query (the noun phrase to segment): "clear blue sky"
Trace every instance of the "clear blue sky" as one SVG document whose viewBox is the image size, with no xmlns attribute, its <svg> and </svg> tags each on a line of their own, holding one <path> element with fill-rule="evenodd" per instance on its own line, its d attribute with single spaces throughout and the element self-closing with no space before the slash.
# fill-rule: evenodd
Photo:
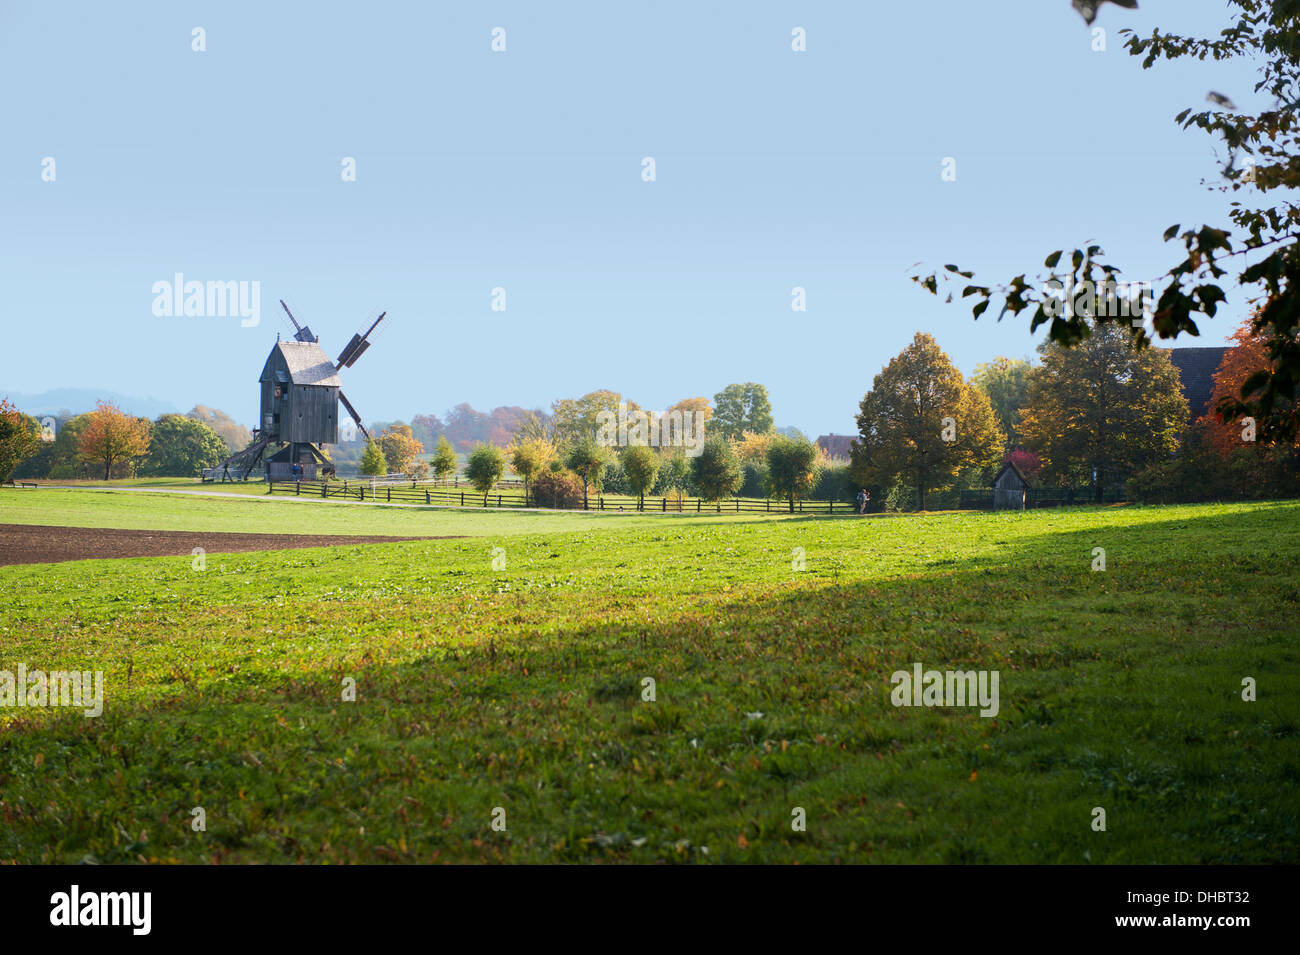
<svg viewBox="0 0 1300 955">
<path fill-rule="evenodd" d="M 367 420 L 405 418 L 458 404 L 543 406 L 605 386 L 653 408 L 749 379 L 769 386 L 778 423 L 815 433 L 852 431 L 855 406 L 883 364 L 921 330 L 933 333 L 964 373 L 997 355 L 1032 355 L 1027 319 L 973 322 L 967 308 L 928 296 L 906 278 L 911 264 L 957 262 L 992 281 L 1035 268 L 1046 252 L 1096 239 L 1130 278 L 1158 275 L 1176 260 L 1159 235 L 1171 223 L 1225 222 L 1226 198 L 1199 185 L 1218 171 L 1214 144 L 1199 132 L 1180 133 L 1171 117 L 1217 88 L 1244 107 L 1259 106 L 1250 65 L 1179 62 L 1144 71 L 1122 48 L 1121 26 L 1213 33 L 1227 24 L 1226 4 L 1212 0 L 1141 0 L 1142 10 L 1102 9 L 1108 52 L 1091 51 L 1092 35 L 1067 0 L 858 2 L 424 3 L 43 3 L 7 0 L 0 7 L 0 276 L 5 311 L 0 390 L 30 393 L 74 385 L 221 407 L 249 426 L 256 416 L 256 379 L 282 321 L 276 299 L 288 299 L 334 355 L 368 314 L 386 308 L 393 323 L 360 364 L 344 373 L 345 389 Z M 188 279 L 261 281 L 262 324 L 248 329 L 232 318 L 156 318 L 151 285 L 179 271 Z M 1248 308 L 1230 291 L 1229 305 L 1194 344 L 1219 344 Z M 808 312 L 791 313 L 791 287 L 807 288 Z M 956 157 L 957 182 L 940 181 L 942 157 Z M 655 157 L 658 181 L 642 182 L 641 157 Z M 807 29 L 807 53 L 790 50 L 793 27 Z M 357 182 L 341 181 L 341 160 L 356 157 Z M 506 288 L 507 312 L 489 310 L 495 286 Z M 191 51 L 191 28 L 205 28 L 207 52 Z M 507 52 L 490 51 L 495 26 L 506 28 Z M 56 159 L 56 181 L 40 179 L 45 156 Z"/>
</svg>

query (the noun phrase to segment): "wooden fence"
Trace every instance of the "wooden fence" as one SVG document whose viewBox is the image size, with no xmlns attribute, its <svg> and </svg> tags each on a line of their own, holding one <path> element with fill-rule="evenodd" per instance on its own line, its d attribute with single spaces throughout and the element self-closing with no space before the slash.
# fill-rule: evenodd
<svg viewBox="0 0 1300 955">
<path fill-rule="evenodd" d="M 1026 509 L 1055 507 L 1075 505 L 1087 505 L 1095 503 L 1095 491 L 1090 487 L 1076 489 L 1060 488 L 1030 488 L 1026 491 L 1025 504 Z M 970 509 L 985 510 L 992 509 L 994 492 L 992 488 L 977 489 L 960 491 L 959 509 Z M 1124 487 L 1104 488 L 1102 502 L 1107 503 L 1123 502 L 1129 500 L 1124 491 Z"/>
<path fill-rule="evenodd" d="M 471 487 L 432 482 L 407 481 L 402 483 L 340 480 L 327 482 L 278 481 L 268 484 L 268 493 L 370 502 L 470 507 L 522 508 L 527 506 L 566 509 L 534 499 L 526 503 L 521 482 L 501 482 L 485 496 Z M 712 503 L 699 498 L 654 497 L 646 496 L 642 512 L 715 514 L 754 513 L 790 513 L 789 502 L 782 500 L 734 498 Z M 638 512 L 638 499 L 627 495 L 605 495 L 596 493 L 589 496 L 586 509 L 607 512 Z M 850 514 L 856 507 L 847 501 L 795 501 L 793 513 L 814 514 Z M 583 502 L 579 501 L 567 509 L 583 509 Z"/>
</svg>

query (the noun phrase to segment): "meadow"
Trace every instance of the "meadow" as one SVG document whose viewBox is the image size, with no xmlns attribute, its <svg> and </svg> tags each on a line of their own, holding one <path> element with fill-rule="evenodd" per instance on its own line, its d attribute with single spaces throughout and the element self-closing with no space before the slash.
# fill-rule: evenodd
<svg viewBox="0 0 1300 955">
<path fill-rule="evenodd" d="M 467 534 L 467 538 L 208 556 L 201 571 L 185 556 L 0 567 L 0 666 L 104 671 L 105 712 L 0 707 L 0 862 L 577 862 L 1232 863 L 1300 861 L 1300 623 L 1300 503 L 1268 503 L 851 517 L 542 514 L 187 497 L 132 491 L 0 491 L 0 523 L 348 534 Z M 991 719 L 968 707 L 894 707 L 889 676 L 920 662 L 927 668 L 998 671 L 1001 710 Z M 1244 678 L 1256 680 L 1257 701 L 1242 700 Z M 194 831 L 192 810 L 202 807 L 207 830 Z"/>
</svg>

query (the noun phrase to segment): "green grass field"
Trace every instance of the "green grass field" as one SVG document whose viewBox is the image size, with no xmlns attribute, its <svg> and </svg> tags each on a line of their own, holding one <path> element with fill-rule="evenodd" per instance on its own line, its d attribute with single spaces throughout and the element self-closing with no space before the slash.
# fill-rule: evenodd
<svg viewBox="0 0 1300 955">
<path fill-rule="evenodd" d="M 0 491 L 0 523 L 322 533 L 469 534 L 472 538 L 209 556 L 202 572 L 182 557 L 0 567 L 0 668 L 104 670 L 105 713 L 0 707 L 0 862 L 362 862 L 924 862 L 1159 863 L 1300 861 L 1300 503 L 851 518 L 753 518 L 501 513 L 110 492 Z M 889 675 L 919 662 L 929 669 L 987 669 L 1000 673 L 1000 713 L 990 719 L 966 707 L 894 707 Z M 1244 677 L 1257 680 L 1258 701 L 1242 701 Z M 192 830 L 193 808 L 205 810 L 207 831 Z M 1094 806 L 1106 810 L 1106 831 L 1093 831 Z M 1105 548 L 1106 570 L 1092 570 L 1095 547 Z M 655 680 L 655 701 L 642 701 L 644 679 Z M 344 680 L 355 680 L 356 701 L 343 701 Z"/>
</svg>

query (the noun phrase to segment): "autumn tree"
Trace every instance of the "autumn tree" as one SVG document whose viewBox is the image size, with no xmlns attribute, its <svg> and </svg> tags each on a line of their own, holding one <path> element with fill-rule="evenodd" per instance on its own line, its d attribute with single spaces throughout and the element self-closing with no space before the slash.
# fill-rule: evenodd
<svg viewBox="0 0 1300 955">
<path fill-rule="evenodd" d="M 631 492 L 638 496 L 638 510 L 644 510 L 644 494 L 654 485 L 660 465 L 660 455 L 649 446 L 635 445 L 625 449 L 621 456 L 620 462 Z"/>
<path fill-rule="evenodd" d="M 1029 374 L 1033 367 L 1029 361 L 998 356 L 991 362 L 978 364 L 970 382 L 987 396 L 997 417 L 1000 428 L 1007 436 L 1008 447 L 1015 447 L 1019 439 L 1017 428 L 1020 409 L 1024 402 Z"/>
<path fill-rule="evenodd" d="M 556 450 L 551 443 L 539 438 L 517 440 L 510 450 L 510 461 L 513 471 L 523 479 L 525 487 L 525 504 L 528 504 L 530 482 L 538 474 L 555 458 Z"/>
<path fill-rule="evenodd" d="M 412 428 L 405 424 L 397 424 L 390 427 L 381 434 L 378 443 L 386 461 L 387 469 L 390 473 L 412 474 L 415 463 L 424 450 L 420 442 L 414 438 Z"/>
<path fill-rule="evenodd" d="M 722 437 L 738 439 L 746 432 L 765 434 L 775 429 L 771 403 L 766 387 L 753 382 L 728 385 L 714 397 L 714 412 L 709 424 L 709 433 Z"/>
<path fill-rule="evenodd" d="M 1123 328 L 1102 324 L 1072 348 L 1051 344 L 1044 350 L 1043 364 L 1032 372 L 1020 427 L 1026 446 L 1041 457 L 1045 470 L 1072 483 L 1094 481 L 1095 500 L 1102 501 L 1103 488 L 1176 451 L 1188 417 L 1187 401 L 1182 394 L 1178 374 L 1165 349 L 1137 347 Z"/>
<path fill-rule="evenodd" d="M 998 462 L 1005 441 L 988 398 L 965 380 L 931 335 L 918 332 L 911 343 L 876 376 L 871 389 L 862 399 L 857 417 L 859 436 L 852 449 L 854 476 L 865 484 L 889 485 L 900 478 L 916 489 L 920 509 L 924 509 L 926 492 L 951 486 L 959 473 L 967 468 L 988 466 Z"/>
<path fill-rule="evenodd" d="M 97 403 L 96 411 L 90 413 L 88 424 L 80 436 L 79 453 L 82 459 L 95 466 L 103 465 L 105 481 L 110 478 L 114 465 L 130 465 L 134 460 L 148 454 L 151 426 L 147 419 L 127 415 L 113 404 L 101 401 Z"/>
<path fill-rule="evenodd" d="M 505 467 L 505 456 L 502 450 L 494 445 L 486 443 L 481 443 L 473 448 L 467 460 L 466 475 L 473 486 L 484 495 L 484 505 L 486 506 L 488 493 L 502 477 Z"/>
<path fill-rule="evenodd" d="M 734 448 L 737 458 L 742 466 L 749 464 L 765 464 L 767 457 L 768 451 L 774 440 L 780 436 L 774 431 L 763 433 L 745 432 L 733 441 Z"/>
<path fill-rule="evenodd" d="M 1236 345 L 1228 350 L 1214 376 L 1214 387 L 1210 403 L 1210 410 L 1200 421 L 1206 432 L 1205 439 L 1223 457 L 1246 446 L 1243 436 L 1247 433 L 1240 414 L 1234 414 L 1235 403 L 1246 395 L 1246 382 L 1261 372 L 1270 372 L 1273 365 L 1268 353 L 1267 336 L 1255 329 L 1255 320 L 1247 317 L 1229 339 Z M 1283 402 L 1279 400 L 1278 415 L 1289 414 L 1293 419 L 1297 413 L 1296 401 Z M 1300 429 L 1287 427 L 1279 430 L 1293 432 L 1292 446 L 1300 447 Z M 1251 438 L 1261 447 L 1273 442 L 1259 441 L 1252 433 Z M 1217 413 L 1220 408 L 1224 409 L 1226 418 Z"/>
<path fill-rule="evenodd" d="M 668 409 L 668 413 L 681 412 L 685 420 L 685 413 L 689 412 L 693 415 L 692 419 L 696 434 L 703 435 L 706 431 L 707 424 L 714 414 L 708 398 L 701 396 L 680 400 Z"/>
<path fill-rule="evenodd" d="M 1123 30 L 1129 54 L 1141 57 L 1143 67 L 1187 57 L 1218 60 L 1242 59 L 1256 63 L 1259 77 L 1254 90 L 1272 99 L 1271 106 L 1240 112 L 1229 95 L 1210 93 L 1210 109 L 1183 109 L 1173 120 L 1185 129 L 1196 127 L 1222 142 L 1227 159 L 1217 188 L 1234 196 L 1225 214 L 1231 225 L 1170 226 L 1163 234 L 1164 242 L 1176 242 L 1178 259 L 1164 274 L 1146 278 L 1157 288 L 1150 327 L 1162 340 L 1199 333 L 1195 316 L 1213 317 L 1228 295 L 1224 287 L 1239 288 L 1243 301 L 1259 296 L 1264 302 L 1252 318 L 1252 331 L 1261 338 L 1269 366 L 1250 375 L 1242 385 L 1248 397 L 1226 399 L 1228 419 L 1250 416 L 1258 420 L 1260 440 L 1293 440 L 1300 425 L 1292 410 L 1300 387 L 1300 207 L 1291 191 L 1300 186 L 1300 124 L 1296 119 L 1300 73 L 1300 10 L 1296 0 L 1228 0 L 1230 22 L 1213 37 L 1184 36 L 1156 29 L 1147 37 Z M 999 315 L 1031 312 L 1030 331 L 1047 324 L 1051 341 L 1064 348 L 1086 341 L 1088 329 L 1109 324 L 1121 326 L 1142 346 L 1150 342 L 1145 322 L 1134 321 L 1129 290 L 1116 293 L 1119 269 L 1105 261 L 1099 244 L 1065 254 L 1061 249 L 1046 255 L 1043 271 L 1030 280 L 1023 273 L 998 286 L 976 284 L 973 273 L 951 264 L 912 279 L 934 294 L 959 290 L 977 320 L 997 298 L 1004 303 Z M 1090 0 L 1074 0 L 1089 23 L 1099 4 Z M 1279 189 L 1283 195 L 1271 203 L 1265 197 Z"/>
<path fill-rule="evenodd" d="M 603 389 L 591 392 L 577 399 L 561 399 L 552 403 L 551 426 L 556 444 L 571 447 L 589 438 L 594 438 L 602 422 L 602 413 L 617 415 L 620 402 L 625 402 L 625 410 L 629 412 L 639 410 L 640 406 L 617 392 Z"/>
<path fill-rule="evenodd" d="M 19 463 L 35 454 L 41 445 L 39 423 L 33 418 L 20 412 L 7 398 L 0 399 L 0 482 L 8 481 L 14 469 Z"/>
<path fill-rule="evenodd" d="M 787 498 L 790 512 L 794 512 L 796 500 L 801 500 L 809 494 L 817 481 L 820 457 L 817 448 L 805 438 L 793 438 L 779 435 L 770 442 L 766 455 L 766 462 L 772 494 Z"/>
</svg>

